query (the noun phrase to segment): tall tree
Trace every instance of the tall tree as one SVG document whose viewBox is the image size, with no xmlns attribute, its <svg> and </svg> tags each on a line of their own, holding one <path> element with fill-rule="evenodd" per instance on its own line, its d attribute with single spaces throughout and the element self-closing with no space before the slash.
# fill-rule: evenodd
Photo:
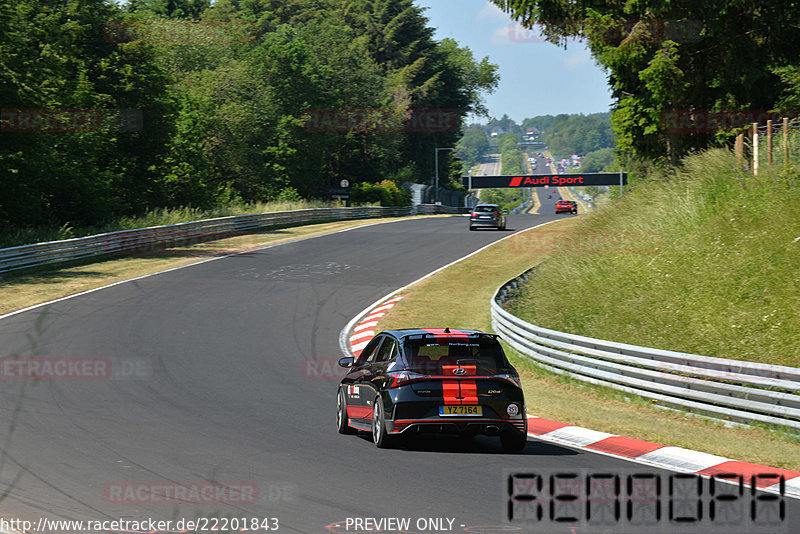
<svg viewBox="0 0 800 534">
<path fill-rule="evenodd" d="M 169 102 L 165 76 L 154 64 L 151 50 L 148 46 L 120 45 L 107 37 L 107 22 L 122 17 L 116 5 L 100 0 L 56 0 L 45 3 L 29 0 L 13 3 L 1 0 L 0 17 L 8 27 L 0 35 L 0 88 L 4 110 L 0 156 L 0 221 L 12 221 L 17 225 L 70 222 L 79 224 L 94 223 L 116 214 L 136 212 L 150 205 L 159 196 L 153 187 L 153 170 L 169 134 Z M 130 121 L 122 125 L 119 118 Z"/>
</svg>

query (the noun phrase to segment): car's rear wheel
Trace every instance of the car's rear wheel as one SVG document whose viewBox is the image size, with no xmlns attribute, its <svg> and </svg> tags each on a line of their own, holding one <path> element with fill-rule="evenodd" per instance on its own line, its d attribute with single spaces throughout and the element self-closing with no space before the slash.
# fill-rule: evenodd
<svg viewBox="0 0 800 534">
<path fill-rule="evenodd" d="M 526 434 L 514 431 L 506 431 L 501 434 L 500 437 L 501 444 L 504 450 L 508 452 L 518 452 L 524 449 L 527 442 L 527 438 Z"/>
<path fill-rule="evenodd" d="M 340 434 L 351 434 L 354 432 L 349 425 L 349 419 L 347 413 L 346 399 L 345 398 L 344 390 L 340 388 L 337 397 L 337 402 L 336 421 L 337 429 Z"/>
<path fill-rule="evenodd" d="M 374 403 L 373 417 L 372 422 L 372 434 L 375 445 L 379 448 L 387 448 L 391 445 L 392 439 L 388 436 L 385 425 L 383 404 L 380 396 L 376 396 Z"/>
</svg>

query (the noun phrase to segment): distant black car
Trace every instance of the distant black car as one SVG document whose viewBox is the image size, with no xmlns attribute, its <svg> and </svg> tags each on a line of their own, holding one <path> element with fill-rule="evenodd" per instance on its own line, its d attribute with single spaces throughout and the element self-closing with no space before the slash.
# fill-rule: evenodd
<svg viewBox="0 0 800 534">
<path fill-rule="evenodd" d="M 376 445 L 381 448 L 390 446 L 397 437 L 417 432 L 452 433 L 467 436 L 481 434 L 499 436 L 503 447 L 508 451 L 518 451 L 525 447 L 527 436 L 526 407 L 518 373 L 508 361 L 496 335 L 479 331 L 448 329 L 385 330 L 371 340 L 355 361 L 350 357 L 341 359 L 338 364 L 350 370 L 341 381 L 337 397 L 336 423 L 339 433 L 346 434 L 359 430 L 370 432 Z"/>
<path fill-rule="evenodd" d="M 479 227 L 490 227 L 502 230 L 506 230 L 506 218 L 507 210 L 502 210 L 497 204 L 480 204 L 474 207 L 470 215 L 469 230 L 474 230 Z"/>
</svg>

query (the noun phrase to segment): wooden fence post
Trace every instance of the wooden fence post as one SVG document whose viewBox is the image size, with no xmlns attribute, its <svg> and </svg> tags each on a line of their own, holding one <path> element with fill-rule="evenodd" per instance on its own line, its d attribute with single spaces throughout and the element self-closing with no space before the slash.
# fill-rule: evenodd
<svg viewBox="0 0 800 534">
<path fill-rule="evenodd" d="M 784 151 L 784 164 L 789 164 L 789 143 L 788 118 L 784 117 L 782 120 L 782 127 L 783 139 L 782 139 Z"/>
<path fill-rule="evenodd" d="M 772 120 L 768 118 L 767 123 L 767 162 L 770 166 L 773 162 L 773 157 Z"/>
<path fill-rule="evenodd" d="M 753 174 L 756 175 L 758 174 L 758 163 L 759 158 L 758 141 L 758 123 L 752 123 L 752 128 L 753 162 Z"/>
<path fill-rule="evenodd" d="M 743 140 L 744 134 L 740 133 L 735 140 L 734 149 L 737 165 L 737 170 L 741 170 L 743 167 L 744 155 L 743 144 Z"/>
</svg>

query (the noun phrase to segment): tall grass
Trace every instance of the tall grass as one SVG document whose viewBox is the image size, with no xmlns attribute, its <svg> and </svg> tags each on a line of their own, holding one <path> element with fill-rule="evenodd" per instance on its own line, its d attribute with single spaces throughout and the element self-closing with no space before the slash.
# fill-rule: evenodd
<svg viewBox="0 0 800 534">
<path fill-rule="evenodd" d="M 229 216 L 325 207 L 332 205 L 321 201 L 302 201 L 277 201 L 262 203 L 228 205 L 205 210 L 189 207 L 151 210 L 137 217 L 122 217 L 99 226 L 81 227 L 72 227 L 68 223 L 60 227 L 28 228 L 0 228 L 0 248 L 79 237 L 113 231 L 141 228 Z"/>
<path fill-rule="evenodd" d="M 542 264 L 519 298 L 510 303 L 512 311 L 533 323 L 563 331 L 627 343 L 713 356 L 795 366 L 800 365 L 800 172 L 793 166 L 762 167 L 758 177 L 740 170 L 732 153 L 718 149 L 687 157 L 680 168 L 649 179 L 621 198 L 595 213 L 583 217 L 573 235 L 560 235 L 554 242 L 559 254 Z"/>
</svg>

